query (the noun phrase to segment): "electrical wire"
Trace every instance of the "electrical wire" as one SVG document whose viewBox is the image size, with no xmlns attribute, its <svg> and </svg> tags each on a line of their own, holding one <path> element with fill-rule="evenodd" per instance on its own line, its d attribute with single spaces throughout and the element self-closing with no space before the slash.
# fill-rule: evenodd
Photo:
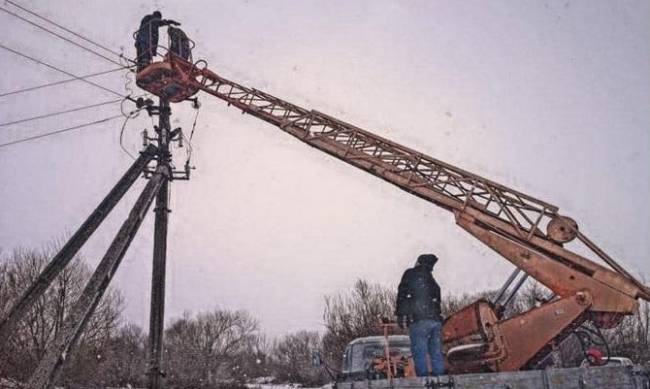
<svg viewBox="0 0 650 389">
<path fill-rule="evenodd" d="M 26 92 L 48 87 L 67 83 L 80 80 L 111 73 L 124 70 L 124 67 L 120 67 L 105 71 L 94 73 L 89 74 L 82 76 L 70 78 L 59 81 L 21 89 L 3 93 L 0 94 L 0 97 Z"/>
<path fill-rule="evenodd" d="M 42 134 L 34 136 L 28 137 L 5 143 L 0 144 L 0 148 L 22 143 L 42 138 L 51 136 L 70 131 L 106 122 L 122 117 L 121 115 L 116 115 L 110 117 L 79 125 L 57 130 Z"/>
<path fill-rule="evenodd" d="M 128 156 L 134 160 L 136 159 L 135 156 L 130 153 L 125 147 L 123 143 L 123 136 L 126 125 L 131 118 L 127 116 L 124 121 L 121 128 L 119 139 L 119 143 L 121 148 Z"/>
<path fill-rule="evenodd" d="M 201 108 L 197 108 L 189 139 L 186 138 L 186 139 L 188 146 L 188 153 L 187 157 L 186 164 L 189 164 L 190 162 L 193 150 L 192 141 L 193 136 L 195 132 L 198 116 Z"/>
<path fill-rule="evenodd" d="M 123 97 L 129 97 L 110 89 L 83 78 L 44 62 L 35 58 L 22 53 L 16 50 L 10 48 L 0 43 L 0 48 L 4 49 L 22 57 L 26 58 L 40 64 L 62 73 L 89 84 L 106 91 L 118 96 Z"/>
<path fill-rule="evenodd" d="M 20 123 L 36 120 L 64 114 L 88 109 L 105 105 L 113 104 L 124 100 L 122 99 L 116 99 L 107 101 L 90 105 L 87 105 L 66 110 L 32 117 L 28 118 L 21 119 L 9 122 L 0 123 L 0 127 L 2 127 Z"/>
<path fill-rule="evenodd" d="M 5 2 L 10 4 L 32 15 L 58 27 L 59 28 L 76 36 L 83 40 L 103 49 L 121 58 L 124 58 L 132 63 L 136 62 L 126 57 L 121 53 L 119 53 L 96 42 L 74 31 L 69 29 L 64 26 L 49 19 L 14 2 L 10 0 L 5 0 Z"/>
<path fill-rule="evenodd" d="M 84 46 L 51 30 L 48 29 L 21 16 L 6 9 L 0 6 L 0 11 L 2 11 L 21 20 L 45 31 L 78 47 L 105 59 L 110 62 L 118 65 L 123 66 L 122 64 L 106 56 Z"/>
<path fill-rule="evenodd" d="M 119 142 L 121 149 L 134 160 L 136 159 L 135 156 L 130 153 L 125 147 L 123 143 L 123 137 L 126 126 L 129 120 L 134 118 L 138 116 L 140 112 L 144 108 L 139 108 L 126 114 L 123 109 L 123 104 L 126 99 L 123 99 L 120 105 L 121 114 L 125 119 L 123 123 L 120 131 Z"/>
</svg>

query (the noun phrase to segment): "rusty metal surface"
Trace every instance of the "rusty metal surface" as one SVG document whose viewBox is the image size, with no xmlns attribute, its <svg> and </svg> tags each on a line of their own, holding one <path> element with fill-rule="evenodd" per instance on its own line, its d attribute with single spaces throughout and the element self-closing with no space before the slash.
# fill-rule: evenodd
<svg viewBox="0 0 650 389">
<path fill-rule="evenodd" d="M 471 222 L 464 218 L 458 218 L 457 223 L 464 229 L 517 266 L 561 297 L 571 296 L 581 291 L 588 291 L 593 299 L 592 311 L 628 314 L 634 313 L 638 307 L 638 302 L 628 295 L 608 286 L 589 276 L 577 270 L 564 265 L 560 262 L 527 247 Z"/>
<path fill-rule="evenodd" d="M 547 228 L 547 233 L 550 238 L 554 241 L 560 243 L 565 243 L 570 241 L 574 239 L 577 235 L 578 227 L 576 221 L 568 217 L 564 216 L 559 216 L 554 218 L 548 223 Z"/>
<path fill-rule="evenodd" d="M 173 65 L 178 62 L 172 62 L 167 61 L 163 62 L 154 62 L 138 72 L 136 78 L 136 84 L 141 88 L 153 94 L 161 97 L 175 103 L 180 102 L 190 97 L 198 92 L 198 88 L 189 86 L 187 80 L 183 78 L 186 77 L 186 73 L 182 73 Z"/>
<path fill-rule="evenodd" d="M 485 300 L 478 300 L 448 318 L 445 322 L 442 329 L 442 336 L 446 358 L 446 371 L 455 374 L 469 373 L 490 369 L 507 355 L 507 349 L 498 327 L 498 319 L 491 304 Z M 473 347 L 463 352 L 451 352 L 456 348 L 468 345 L 483 345 Z"/>
<path fill-rule="evenodd" d="M 445 343 L 453 342 L 471 335 L 478 334 L 480 340 L 487 341 L 487 336 L 485 330 L 485 322 L 497 322 L 496 316 L 489 307 L 489 303 L 484 300 L 479 300 L 465 307 L 446 320 L 442 329 L 442 337 Z M 484 315 L 489 317 L 483 320 Z M 489 310 L 492 314 L 487 313 Z"/>
<path fill-rule="evenodd" d="M 592 303 L 591 296 L 587 293 L 577 293 L 576 295 L 559 299 L 513 317 L 498 324 L 499 332 L 503 337 L 508 353 L 506 357 L 495 364 L 495 371 L 509 371 L 521 369 L 546 345 L 553 340 L 559 341 L 558 337 L 565 333 L 568 327 L 579 325 L 584 313 Z"/>
</svg>

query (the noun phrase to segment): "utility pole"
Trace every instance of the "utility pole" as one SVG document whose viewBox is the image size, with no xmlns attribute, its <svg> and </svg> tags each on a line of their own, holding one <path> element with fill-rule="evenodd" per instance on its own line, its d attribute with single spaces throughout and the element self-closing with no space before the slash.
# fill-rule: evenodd
<svg viewBox="0 0 650 389">
<path fill-rule="evenodd" d="M 158 106 L 159 124 L 156 131 L 158 135 L 158 167 L 164 167 L 169 173 L 156 197 L 155 212 L 154 239 L 151 297 L 149 335 L 149 354 L 148 387 L 152 389 L 162 389 L 164 385 L 164 373 L 162 369 L 163 361 L 163 341 L 166 267 L 167 236 L 168 224 L 168 199 L 170 180 L 172 179 L 171 156 L 169 149 L 169 144 L 172 137 L 170 126 L 171 111 L 169 101 L 161 97 Z"/>
</svg>

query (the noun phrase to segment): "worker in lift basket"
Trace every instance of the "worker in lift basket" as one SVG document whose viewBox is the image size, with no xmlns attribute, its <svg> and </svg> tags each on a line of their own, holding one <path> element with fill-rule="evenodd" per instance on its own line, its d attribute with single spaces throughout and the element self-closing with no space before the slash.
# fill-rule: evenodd
<svg viewBox="0 0 650 389">
<path fill-rule="evenodd" d="M 149 65 L 153 58 L 157 53 L 158 39 L 159 41 L 158 29 L 163 26 L 170 25 L 181 25 L 177 22 L 172 20 L 163 20 L 160 11 L 156 11 L 151 14 L 144 17 L 141 22 L 140 27 L 136 33 L 135 40 L 135 44 L 137 55 L 136 63 L 137 61 L 138 71 Z"/>
<path fill-rule="evenodd" d="M 168 31 L 170 46 L 169 50 L 173 54 L 185 60 L 189 60 L 191 54 L 191 50 L 190 41 L 186 34 L 179 28 L 171 27 L 168 27 Z"/>
<path fill-rule="evenodd" d="M 431 273 L 438 258 L 432 254 L 423 254 L 418 257 L 415 266 L 405 271 L 399 284 L 396 305 L 396 314 L 399 326 L 403 329 L 408 328 L 411 342 L 411 348 L 417 376 L 429 376 L 427 354 L 430 359 L 432 368 L 431 375 L 444 375 L 444 361 L 442 351 L 441 329 L 442 325 L 440 294 L 440 288 Z"/>
</svg>

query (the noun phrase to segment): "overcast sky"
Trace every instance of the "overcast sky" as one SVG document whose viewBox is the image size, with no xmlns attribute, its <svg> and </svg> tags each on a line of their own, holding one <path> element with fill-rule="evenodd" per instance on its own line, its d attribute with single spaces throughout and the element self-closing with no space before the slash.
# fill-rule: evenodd
<svg viewBox="0 0 650 389">
<path fill-rule="evenodd" d="M 193 58 L 204 58 L 219 75 L 336 117 L 559 206 L 562 213 L 578 220 L 579 228 L 635 274 L 650 276 L 650 153 L 650 3 L 646 1 L 187 1 L 20 1 L 25 5 L 109 47 L 135 56 L 131 35 L 143 15 L 159 8 L 165 17 L 176 19 L 197 44 Z M 248 309 L 272 336 L 301 329 L 322 330 L 323 296 L 347 290 L 358 277 L 395 288 L 404 269 L 422 252 L 434 252 L 441 258 L 435 273 L 445 295 L 498 287 L 513 267 L 456 226 L 452 214 L 303 144 L 274 127 L 204 94 L 194 144 L 192 180 L 172 183 L 168 265 L 167 321 L 183 313 L 217 308 Z M 16 247 L 38 247 L 75 230 L 132 162 L 119 146 L 120 120 L 72 132 L 0 149 L 0 246 L 6 253 Z M 79 74 L 112 69 L 114 65 L 1 12 L 2 44 Z M 149 215 L 116 275 L 115 283 L 126 296 L 126 318 L 147 328 L 148 319 L 154 214 Z M 112 94 L 82 83 L 72 84 L 0 98 L 0 118 L 4 122 L 113 99 Z M 68 77 L 1 50 L 0 93 Z M 102 108 L 0 128 L 0 143 L 119 114 L 118 104 Z M 82 251 L 89 265 L 96 266 L 144 184 L 141 179 Z M 140 146 L 139 133 L 152 122 L 143 114 L 126 125 L 124 145 L 135 153 Z M 194 112 L 187 104 L 174 105 L 173 125 L 190 129 Z M 127 84 L 124 74 L 114 73 L 93 80 L 122 93 Z M 175 151 L 182 165 L 185 150 Z"/>
</svg>

